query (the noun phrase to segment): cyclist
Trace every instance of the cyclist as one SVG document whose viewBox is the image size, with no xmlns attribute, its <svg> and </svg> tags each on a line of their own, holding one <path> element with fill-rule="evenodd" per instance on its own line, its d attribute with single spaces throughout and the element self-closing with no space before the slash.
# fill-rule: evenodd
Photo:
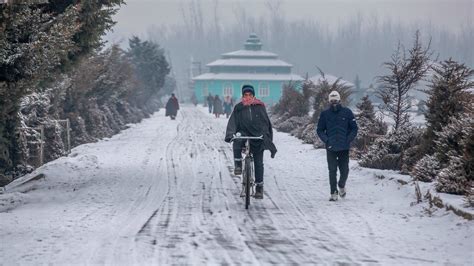
<svg viewBox="0 0 474 266">
<path fill-rule="evenodd" d="M 273 142 L 273 135 L 272 126 L 265 107 L 264 103 L 255 97 L 254 87 L 250 85 L 244 85 L 242 88 L 242 97 L 241 102 L 236 105 L 228 121 L 225 138 L 225 142 L 230 142 L 234 134 L 239 132 L 244 136 L 258 137 L 263 135 L 263 140 L 250 140 L 250 150 L 253 155 L 254 161 L 255 177 L 256 189 L 254 197 L 258 199 L 263 199 L 263 176 L 264 172 L 263 155 L 264 150 L 270 150 L 273 159 L 277 150 Z M 242 172 L 242 148 L 245 142 L 236 139 L 233 144 L 234 160 L 235 165 L 234 174 L 239 176 Z"/>
</svg>

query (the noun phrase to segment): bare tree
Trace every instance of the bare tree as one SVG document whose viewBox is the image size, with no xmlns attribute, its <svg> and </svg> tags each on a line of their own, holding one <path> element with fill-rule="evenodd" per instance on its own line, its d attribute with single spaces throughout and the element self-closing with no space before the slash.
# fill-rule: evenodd
<svg viewBox="0 0 474 266">
<path fill-rule="evenodd" d="M 408 93 L 425 75 L 427 71 L 432 67 L 430 61 L 433 53 L 430 49 L 431 40 L 425 49 L 423 48 L 420 39 L 420 32 L 416 30 L 414 45 L 407 53 L 404 48 L 399 42 L 397 49 L 391 56 L 391 61 L 383 64 L 390 72 L 388 75 L 376 77 L 380 85 L 378 95 L 382 100 L 384 104 L 383 109 L 388 112 L 389 116 L 394 120 L 394 130 L 397 131 L 403 125 L 410 121 L 408 111 L 411 107 Z"/>
<path fill-rule="evenodd" d="M 221 37 L 220 30 L 220 25 L 219 8 L 219 0 L 214 0 L 214 25 L 216 37 L 219 41 Z"/>
<path fill-rule="evenodd" d="M 268 10 L 270 14 L 270 20 L 271 24 L 269 29 L 273 43 L 278 43 L 281 45 L 286 46 L 284 42 L 289 41 L 284 38 L 284 34 L 286 25 L 284 15 L 282 9 L 282 0 L 272 0 L 274 1 L 266 0 L 265 5 Z"/>
<path fill-rule="evenodd" d="M 188 6 L 189 12 L 189 18 L 182 1 L 180 4 L 180 9 L 182 16 L 183 22 L 185 23 L 187 34 L 187 36 L 192 36 L 196 39 L 202 39 L 204 32 L 204 21 L 202 7 L 200 0 L 195 0 L 191 2 L 190 1 Z"/>
<path fill-rule="evenodd" d="M 237 34 L 241 34 L 244 33 L 248 35 L 248 20 L 249 16 L 246 11 L 244 7 L 241 3 L 236 3 L 233 7 L 233 11 L 236 21 L 236 28 Z"/>
</svg>

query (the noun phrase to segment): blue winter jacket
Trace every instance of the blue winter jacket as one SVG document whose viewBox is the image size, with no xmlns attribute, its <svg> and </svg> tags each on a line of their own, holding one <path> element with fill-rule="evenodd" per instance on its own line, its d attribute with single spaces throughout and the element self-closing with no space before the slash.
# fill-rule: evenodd
<svg viewBox="0 0 474 266">
<path fill-rule="evenodd" d="M 316 131 L 319 137 L 326 145 L 326 149 L 332 151 L 338 151 L 349 150 L 350 144 L 355 138 L 357 134 L 358 128 L 355 117 L 350 109 L 337 104 L 334 108 L 333 105 L 321 113 L 318 123 Z"/>
</svg>

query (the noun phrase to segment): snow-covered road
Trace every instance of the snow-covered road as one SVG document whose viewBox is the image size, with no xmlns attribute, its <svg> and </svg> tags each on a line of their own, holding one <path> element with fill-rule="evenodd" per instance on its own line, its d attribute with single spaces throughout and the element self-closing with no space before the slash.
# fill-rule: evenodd
<svg viewBox="0 0 474 266">
<path fill-rule="evenodd" d="M 265 154 L 265 196 L 263 200 L 253 200 L 250 209 L 246 211 L 239 195 L 240 183 L 238 177 L 232 175 L 232 157 L 231 146 L 223 141 L 226 118 L 217 119 L 206 113 L 203 108 L 186 106 L 180 112 L 176 121 L 171 121 L 161 112 L 109 139 L 75 148 L 70 156 L 48 163 L 34 173 L 45 173 L 46 178 L 20 184 L 26 177 L 7 186 L 7 192 L 0 197 L 0 264 L 122 264 L 268 264 L 340 263 L 361 264 L 473 264 L 473 223 L 442 209 L 430 208 L 425 204 L 411 206 L 415 200 L 413 185 L 401 185 L 394 180 L 396 173 L 384 171 L 385 179 L 375 178 L 373 170 L 363 169 L 351 162 L 347 199 L 336 202 L 328 202 L 329 192 L 325 151 L 315 149 L 286 134 L 275 132 L 275 142 L 279 150 L 274 160 Z"/>
</svg>

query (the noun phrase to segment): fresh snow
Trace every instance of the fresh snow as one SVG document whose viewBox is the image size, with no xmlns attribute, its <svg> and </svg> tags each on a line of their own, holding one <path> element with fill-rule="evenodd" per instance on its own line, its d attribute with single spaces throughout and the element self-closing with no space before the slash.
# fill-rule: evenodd
<svg viewBox="0 0 474 266">
<path fill-rule="evenodd" d="M 255 66 L 284 67 L 291 67 L 292 65 L 282 60 L 278 59 L 249 59 L 251 58 L 245 59 L 237 59 L 231 58 L 229 59 L 219 59 L 212 62 L 206 65 L 207 66 Z"/>
<path fill-rule="evenodd" d="M 414 186 L 411 182 L 405 185 L 397 181 L 410 179 L 395 172 L 361 168 L 353 160 L 347 187 L 347 198 L 336 202 L 329 202 L 329 186 L 325 151 L 316 149 L 287 134 L 275 132 L 274 136 L 278 151 L 275 160 L 265 153 L 265 195 L 263 200 L 253 200 L 247 211 L 239 195 L 240 187 L 239 178 L 232 175 L 232 146 L 223 141 L 226 118 L 216 119 L 201 107 L 183 106 L 174 122 L 165 116 L 162 111 L 109 139 L 76 147 L 69 156 L 58 159 L 11 183 L 0 197 L 0 264 L 110 264 L 114 265 L 153 264 L 343 264 L 419 265 L 446 264 L 473 265 L 473 223 L 443 209 L 431 208 L 425 201 L 417 205 Z M 46 178 L 32 179 L 42 172 Z"/>
<path fill-rule="evenodd" d="M 193 78 L 193 80 L 254 80 L 277 81 L 300 81 L 305 80 L 301 76 L 294 74 L 279 74 L 257 73 L 206 73 Z"/>
<path fill-rule="evenodd" d="M 278 58 L 278 55 L 274 53 L 262 50 L 238 50 L 236 51 L 222 54 L 221 56 L 224 58 L 246 58 L 250 57 L 267 58 Z"/>
</svg>

